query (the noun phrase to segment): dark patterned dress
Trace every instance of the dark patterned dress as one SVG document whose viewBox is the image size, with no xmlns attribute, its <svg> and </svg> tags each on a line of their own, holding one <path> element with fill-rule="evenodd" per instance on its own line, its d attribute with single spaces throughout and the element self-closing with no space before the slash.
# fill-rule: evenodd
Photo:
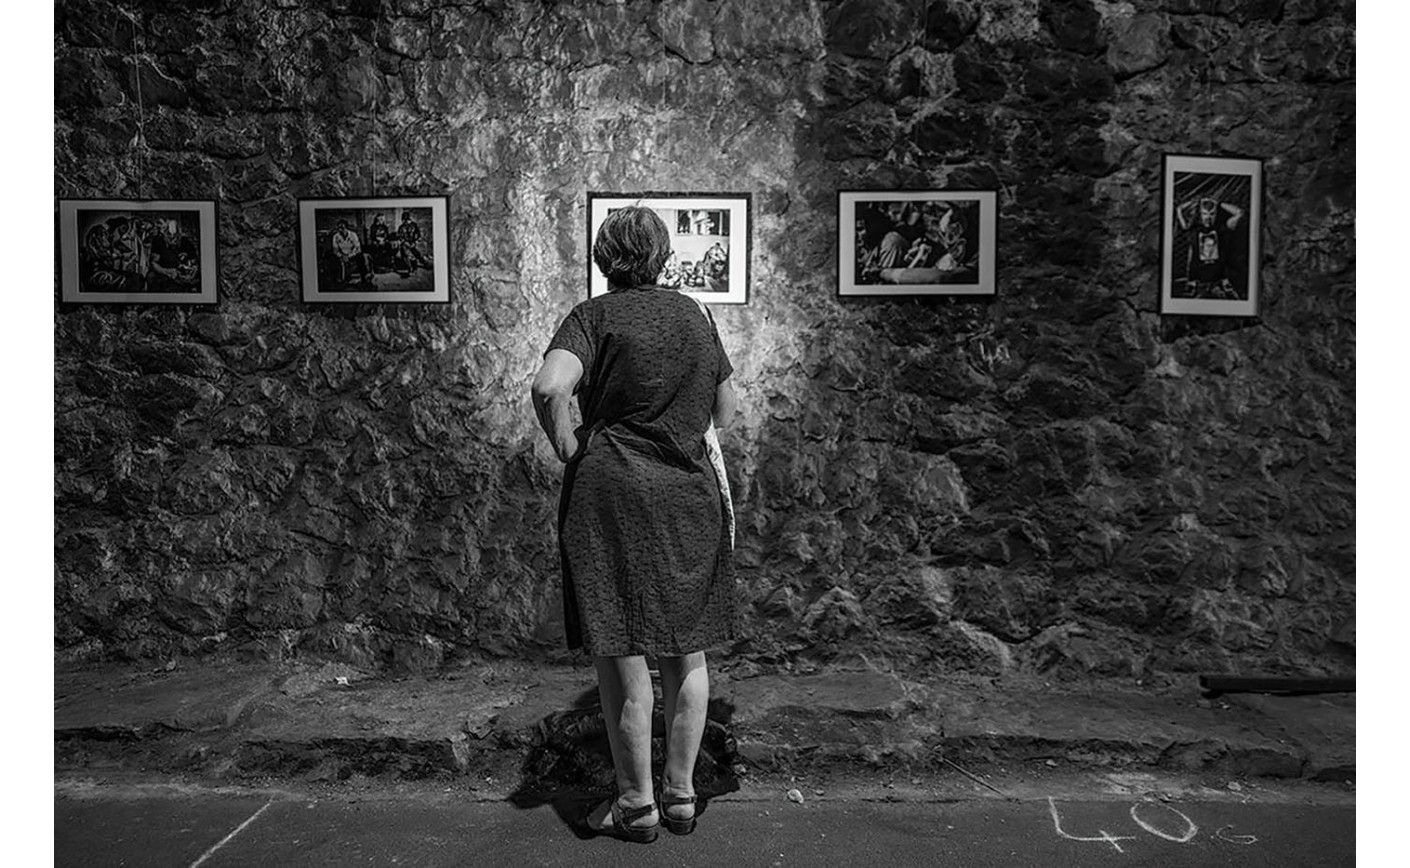
<svg viewBox="0 0 1410 868">
<path fill-rule="evenodd" d="M 560 502 L 559 531 L 567 644 L 595 655 L 675 656 L 702 650 L 735 637 L 735 593 L 730 544 L 718 484 L 703 443 L 718 385 L 733 372 L 712 321 L 693 300 L 670 289 L 642 287 L 615 291 L 577 305 L 560 326 L 547 349 L 566 349 L 580 358 L 584 371 L 577 394 L 587 444 L 566 468 Z"/>
</svg>

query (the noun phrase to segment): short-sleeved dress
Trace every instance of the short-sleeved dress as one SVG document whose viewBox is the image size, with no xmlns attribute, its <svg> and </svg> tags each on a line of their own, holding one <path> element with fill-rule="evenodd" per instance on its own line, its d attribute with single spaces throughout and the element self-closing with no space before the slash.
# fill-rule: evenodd
<svg viewBox="0 0 1410 868">
<path fill-rule="evenodd" d="M 547 348 L 572 351 L 585 369 L 577 394 L 587 444 L 566 468 L 558 515 L 567 644 L 595 655 L 675 656 L 702 650 L 734 638 L 736 612 L 731 550 L 719 487 L 702 439 L 709 424 L 717 387 L 733 370 L 712 321 L 694 300 L 668 288 L 642 287 L 618 290 L 578 304 L 564 320 Z"/>
</svg>

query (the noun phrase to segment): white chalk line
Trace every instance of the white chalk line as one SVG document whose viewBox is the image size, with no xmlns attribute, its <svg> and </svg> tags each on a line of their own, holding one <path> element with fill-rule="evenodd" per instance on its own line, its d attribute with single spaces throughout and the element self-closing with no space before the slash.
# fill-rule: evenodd
<svg viewBox="0 0 1410 868">
<path fill-rule="evenodd" d="M 1149 799 L 1133 804 L 1130 809 L 1130 818 L 1145 831 L 1162 839 L 1181 844 L 1189 843 L 1198 835 L 1199 828 L 1187 815 L 1168 804 Z M 1058 835 L 1069 840 L 1086 842 L 1109 843 L 1121 854 L 1125 852 L 1118 842 L 1124 840 L 1137 840 L 1132 836 L 1116 836 L 1102 829 L 1098 829 L 1099 837 L 1073 835 L 1062 828 L 1060 816 L 1054 799 L 1050 795 L 1047 799 L 1055 830 Z M 1144 804 L 1155 804 L 1183 819 L 1187 827 L 1181 835 L 1175 835 L 1158 828 L 1140 817 L 1139 810 Z M 1241 845 L 1252 845 L 1259 841 L 1256 835 L 1226 834 L 1226 830 L 1233 829 L 1233 824 L 1227 824 L 1214 831 L 1214 837 L 1220 840 Z"/>
<path fill-rule="evenodd" d="M 1198 832 L 1198 827 L 1191 819 L 1175 808 L 1162 802 L 1139 802 L 1132 805 L 1130 809 L 1130 816 L 1141 828 L 1150 833 L 1166 840 L 1178 843 L 1187 843 L 1193 839 Z M 1177 815 L 1187 824 L 1185 833 L 1178 837 L 1167 833 L 1147 823 L 1138 816 L 1138 808 L 1143 804 L 1156 804 Z"/>
<path fill-rule="evenodd" d="M 1253 835 L 1226 835 L 1224 830 L 1233 828 L 1233 825 L 1226 825 L 1217 829 L 1215 834 L 1218 839 L 1228 842 L 1243 845 L 1250 845 L 1258 842 L 1258 838 Z"/>
<path fill-rule="evenodd" d="M 190 868 L 196 868 L 200 865 L 252 823 L 273 803 L 272 799 L 264 805 L 221 840 L 211 847 L 191 864 Z"/>
<path fill-rule="evenodd" d="M 1120 854 L 1125 852 L 1117 841 L 1124 840 L 1136 840 L 1135 836 L 1114 836 L 1104 830 L 1099 829 L 1100 837 L 1085 837 L 1072 835 L 1061 828 L 1060 817 L 1053 797 L 1047 797 L 1051 815 L 1054 823 L 1055 830 L 1060 836 L 1070 840 L 1078 841 L 1110 843 Z"/>
</svg>

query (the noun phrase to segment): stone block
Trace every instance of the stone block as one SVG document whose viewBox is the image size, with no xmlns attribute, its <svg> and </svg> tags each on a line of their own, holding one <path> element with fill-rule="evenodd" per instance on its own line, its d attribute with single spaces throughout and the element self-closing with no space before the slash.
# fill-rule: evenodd
<svg viewBox="0 0 1410 868">
<path fill-rule="evenodd" d="M 654 28 L 660 35 L 668 50 L 693 63 L 707 63 L 714 57 L 712 30 L 718 5 L 710 0 L 668 0 L 658 6 L 655 13 Z"/>
<path fill-rule="evenodd" d="M 980 4 L 966 0 L 933 0 L 927 4 L 924 17 L 922 46 L 931 51 L 951 52 L 958 48 L 969 35 L 973 33 L 979 22 L 981 10 Z"/>
<path fill-rule="evenodd" d="M 716 57 L 732 60 L 775 57 L 782 53 L 794 54 L 815 59 L 822 56 L 824 22 L 820 19 L 817 5 L 805 0 L 784 0 L 764 6 L 744 0 L 717 0 L 718 7 L 713 26 L 713 38 Z"/>
<path fill-rule="evenodd" d="M 829 159 L 838 160 L 856 157 L 881 157 L 901 135 L 894 111 L 886 107 L 864 103 L 859 106 L 840 112 L 829 118 L 825 127 L 819 129 L 819 136 L 824 153 Z"/>
<path fill-rule="evenodd" d="M 895 54 L 910 41 L 911 35 L 921 24 L 914 4 L 885 0 L 881 2 L 863 2 L 859 0 L 845 0 L 828 11 L 826 22 L 827 50 L 846 56 L 888 58 Z"/>
<path fill-rule="evenodd" d="M 1019 570 L 994 567 L 958 567 L 945 570 L 943 574 L 953 594 L 953 616 L 984 629 L 993 634 L 1009 641 L 1022 641 L 1033 635 L 1047 619 L 1053 605 L 1050 601 L 1053 584 L 1044 577 Z"/>
<path fill-rule="evenodd" d="M 1106 45 L 1106 34 L 1103 27 L 1102 9 L 1077 0 L 1057 0 L 1057 2 L 1045 3 L 1040 7 L 1039 19 L 1043 27 L 1050 32 L 1054 43 L 1063 51 L 1086 55 L 1098 54 Z"/>
<path fill-rule="evenodd" d="M 1161 66 L 1167 59 L 1170 48 L 1170 23 L 1163 15 L 1145 13 L 1122 19 L 1115 25 L 1110 45 L 1107 50 L 1107 59 L 1118 78 L 1126 78 Z"/>
<path fill-rule="evenodd" d="M 124 98 L 123 86 L 117 70 L 108 68 L 106 64 L 93 64 L 78 56 L 58 56 L 55 63 L 55 97 L 76 108 L 98 109 L 120 104 Z"/>
<path fill-rule="evenodd" d="M 954 54 L 954 72 L 958 96 L 975 105 L 981 105 L 1001 102 L 1016 84 L 1002 54 L 986 51 L 966 45 Z"/>
<path fill-rule="evenodd" d="M 803 634 L 817 642 L 828 644 L 864 638 L 875 629 L 873 620 L 866 612 L 855 594 L 846 589 L 834 587 L 826 592 L 806 609 L 802 618 Z"/>
<path fill-rule="evenodd" d="M 930 566 L 909 567 L 898 565 L 897 571 L 881 573 L 870 582 L 863 601 L 864 609 L 884 627 L 894 625 L 895 629 L 908 630 L 925 629 L 949 621 L 954 607 L 954 587 L 950 576 L 946 571 Z"/>
<path fill-rule="evenodd" d="M 990 149 L 992 136 L 986 115 L 979 111 L 960 111 L 953 114 L 932 114 L 917 122 L 911 132 L 912 140 L 923 153 L 952 158 L 968 158 L 977 153 L 985 153 Z"/>
</svg>

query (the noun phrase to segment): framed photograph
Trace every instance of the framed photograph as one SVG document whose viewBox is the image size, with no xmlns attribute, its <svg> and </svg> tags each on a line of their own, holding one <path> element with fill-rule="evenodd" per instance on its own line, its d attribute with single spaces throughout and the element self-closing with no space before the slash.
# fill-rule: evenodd
<svg viewBox="0 0 1410 868">
<path fill-rule="evenodd" d="M 1262 216 L 1263 162 L 1259 159 L 1165 154 L 1162 160 L 1162 259 L 1160 313 L 1165 314 L 1256 316 L 1258 308 Z"/>
<path fill-rule="evenodd" d="M 448 196 L 428 197 L 299 199 L 299 235 L 303 301 L 310 303 L 448 303 L 449 294 Z"/>
<path fill-rule="evenodd" d="M 945 190 L 838 191 L 838 293 L 840 297 L 949 295 L 988 296 L 996 295 L 997 194 L 995 190 Z"/>
<path fill-rule="evenodd" d="M 59 203 L 59 236 L 61 300 L 66 303 L 156 303 L 217 304 L 218 277 L 215 200 L 139 200 L 60 199 Z"/>
<path fill-rule="evenodd" d="M 706 303 L 719 304 L 746 304 L 748 300 L 752 230 L 751 195 L 745 193 L 620 193 L 588 192 L 588 249 L 589 298 L 608 293 L 608 283 L 591 258 L 592 244 L 602 223 L 613 210 L 631 206 L 650 208 L 662 218 L 671 235 L 673 253 L 657 282 L 661 285 L 673 287 Z"/>
</svg>

